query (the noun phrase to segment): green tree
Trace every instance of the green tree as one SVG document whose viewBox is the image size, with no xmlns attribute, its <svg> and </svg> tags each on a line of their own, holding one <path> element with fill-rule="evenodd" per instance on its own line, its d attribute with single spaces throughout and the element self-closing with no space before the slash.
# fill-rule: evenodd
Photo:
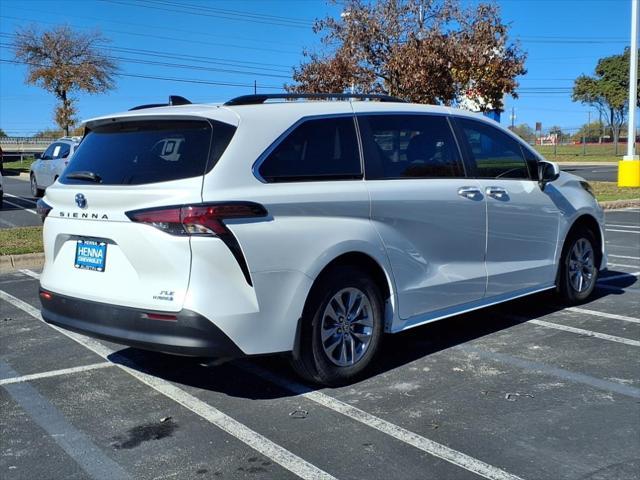
<svg viewBox="0 0 640 480">
<path fill-rule="evenodd" d="M 56 108 L 54 117 L 57 124 L 68 136 L 70 128 L 76 123 L 76 106 L 72 93 L 81 91 L 93 94 L 104 92 L 114 87 L 113 77 L 117 71 L 117 66 L 111 58 L 100 51 L 99 46 L 107 41 L 100 33 L 82 33 L 73 31 L 69 26 L 59 26 L 47 31 L 41 31 L 36 25 L 17 30 L 14 39 L 15 59 L 27 65 L 27 83 L 37 85 L 54 94 L 60 103 Z"/>
<path fill-rule="evenodd" d="M 618 151 L 618 142 L 621 128 L 625 121 L 629 106 L 628 92 L 629 86 L 629 73 L 630 51 L 628 47 L 623 54 L 606 57 L 599 60 L 596 67 L 594 76 L 581 75 L 574 81 L 572 100 L 578 102 L 595 107 L 606 121 L 606 126 L 610 131 L 614 142 L 616 155 Z M 634 107 L 640 104 L 640 97 L 632 100 Z"/>
<path fill-rule="evenodd" d="M 513 132 L 519 136 L 528 143 L 534 143 L 536 138 L 536 134 L 534 130 L 530 125 L 524 123 L 519 125 L 515 126 L 511 129 Z"/>
<path fill-rule="evenodd" d="M 590 123 L 586 123 L 572 136 L 572 140 L 578 142 L 582 142 L 583 138 L 588 142 L 592 143 L 601 140 L 602 135 L 605 125 L 599 121 Z"/>
<path fill-rule="evenodd" d="M 294 85 L 286 85 L 287 90 L 297 92 L 343 92 L 350 89 L 359 93 L 386 93 L 416 102 L 452 104 L 465 98 L 473 101 L 482 109 L 502 109 L 502 97 L 508 93 L 516 98 L 517 76 L 526 73 L 524 66 L 525 56 L 518 45 L 508 42 L 508 25 L 502 22 L 498 6 L 492 3 L 481 3 L 467 7 L 462 6 L 460 0 L 347 0 L 340 4 L 344 10 L 339 18 L 326 18 L 315 23 L 314 32 L 322 34 L 323 52 L 304 53 L 308 60 L 293 70 Z"/>
<path fill-rule="evenodd" d="M 4 130 L 0 129 L 0 138 L 3 138 L 8 137 L 8 136 Z"/>
</svg>

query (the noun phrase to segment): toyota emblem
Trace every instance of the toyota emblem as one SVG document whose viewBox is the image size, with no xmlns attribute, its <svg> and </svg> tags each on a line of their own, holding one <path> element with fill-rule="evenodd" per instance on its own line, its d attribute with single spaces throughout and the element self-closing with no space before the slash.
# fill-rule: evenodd
<svg viewBox="0 0 640 480">
<path fill-rule="evenodd" d="M 78 207 L 82 209 L 86 208 L 87 204 L 87 201 L 85 197 L 82 193 L 78 193 L 75 197 L 75 201 Z"/>
</svg>

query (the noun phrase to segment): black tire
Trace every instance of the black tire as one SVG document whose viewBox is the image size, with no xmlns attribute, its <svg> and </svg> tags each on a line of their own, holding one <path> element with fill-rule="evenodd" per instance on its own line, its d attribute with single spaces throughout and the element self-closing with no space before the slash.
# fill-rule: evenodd
<svg viewBox="0 0 640 480">
<path fill-rule="evenodd" d="M 598 244 L 594 234 L 591 230 L 584 228 L 577 228 L 568 235 L 563 248 L 558 276 L 557 288 L 561 301 L 569 305 L 575 305 L 585 302 L 592 294 L 595 289 L 598 277 L 599 271 L 600 254 L 598 250 Z M 592 258 L 593 264 L 592 275 L 586 288 L 579 290 L 572 281 L 572 270 L 575 271 L 571 266 L 572 260 L 572 252 L 578 242 L 587 242 L 592 252 Z"/>
<path fill-rule="evenodd" d="M 359 376 L 370 366 L 380 347 L 384 325 L 384 302 L 379 288 L 366 271 L 354 266 L 337 266 L 324 273 L 311 291 L 301 320 L 298 345 L 292 356 L 292 365 L 296 372 L 308 381 L 329 386 L 343 385 L 352 381 Z M 323 346 L 322 336 L 323 320 L 325 328 L 332 320 L 324 315 L 328 306 L 342 291 L 341 298 L 349 299 L 352 294 L 355 299 L 354 304 L 358 306 L 357 299 L 362 298 L 361 302 L 364 306 L 359 315 L 353 318 L 353 325 L 345 320 L 350 316 L 341 317 L 347 326 L 344 330 L 334 322 L 337 333 L 328 338 Z M 334 339 L 338 339 L 339 348 L 344 348 L 346 353 L 351 352 L 352 364 L 339 365 L 334 362 L 342 360 L 342 352 L 338 353 L 339 359 L 332 360 L 324 347 Z M 365 348 L 364 343 L 357 339 L 363 337 L 366 333 L 370 341 Z M 365 317 L 371 326 L 365 326 L 361 323 Z"/>
<path fill-rule="evenodd" d="M 35 176 L 32 172 L 30 178 L 30 183 L 31 193 L 33 197 L 38 198 L 42 197 L 44 194 L 44 189 L 37 188 L 37 184 Z"/>
</svg>

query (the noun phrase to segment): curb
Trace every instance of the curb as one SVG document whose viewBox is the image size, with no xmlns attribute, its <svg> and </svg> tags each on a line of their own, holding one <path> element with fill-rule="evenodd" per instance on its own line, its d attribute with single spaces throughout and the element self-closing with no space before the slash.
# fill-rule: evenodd
<svg viewBox="0 0 640 480">
<path fill-rule="evenodd" d="M 628 208 L 635 208 L 640 207 L 640 199 L 633 199 L 629 200 L 619 200 L 599 202 L 599 205 L 605 210 L 619 209 Z"/>
<path fill-rule="evenodd" d="M 618 166 L 618 162 L 583 162 L 577 161 L 575 162 L 555 162 L 561 167 L 590 167 L 603 166 L 605 167 Z"/>
<path fill-rule="evenodd" d="M 44 264 L 44 253 L 28 253 L 30 254 L 0 256 L 0 273 L 6 273 L 25 268 L 41 268 Z"/>
</svg>

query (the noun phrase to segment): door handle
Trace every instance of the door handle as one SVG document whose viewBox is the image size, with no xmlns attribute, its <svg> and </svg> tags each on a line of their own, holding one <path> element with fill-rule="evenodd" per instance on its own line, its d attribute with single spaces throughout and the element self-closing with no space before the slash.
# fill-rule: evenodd
<svg viewBox="0 0 640 480">
<path fill-rule="evenodd" d="M 489 186 L 491 187 L 487 187 L 485 191 L 487 195 L 493 198 L 501 200 L 503 199 L 507 199 L 508 198 L 508 194 L 507 190 L 501 187 L 493 186 Z"/>
<path fill-rule="evenodd" d="M 458 190 L 458 195 L 462 196 L 462 197 L 470 199 L 474 199 L 478 197 L 479 195 L 481 198 L 481 191 L 477 188 L 476 187 L 464 186 L 465 187 L 460 187 Z"/>
</svg>

